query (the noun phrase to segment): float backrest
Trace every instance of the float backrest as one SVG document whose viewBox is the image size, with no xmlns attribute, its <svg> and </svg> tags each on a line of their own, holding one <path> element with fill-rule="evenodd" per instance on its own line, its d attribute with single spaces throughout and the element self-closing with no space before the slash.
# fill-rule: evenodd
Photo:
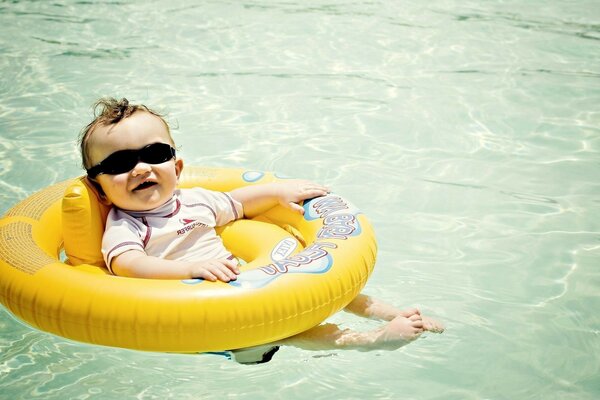
<svg viewBox="0 0 600 400">
<path fill-rule="evenodd" d="M 110 207 L 102 202 L 96 190 L 84 176 L 74 180 L 66 189 L 62 202 L 62 227 L 65 252 L 68 258 L 67 263 L 71 265 L 77 265 L 88 264 L 100 267 L 106 267 L 101 252 L 101 244 L 106 220 Z"/>
</svg>

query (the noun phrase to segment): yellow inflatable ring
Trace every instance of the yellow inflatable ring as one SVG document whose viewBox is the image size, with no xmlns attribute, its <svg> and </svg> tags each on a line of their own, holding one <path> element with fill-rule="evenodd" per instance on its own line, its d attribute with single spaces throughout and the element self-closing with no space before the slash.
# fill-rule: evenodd
<svg viewBox="0 0 600 400">
<path fill-rule="evenodd" d="M 82 177 L 45 188 L 13 207 L 0 221 L 0 301 L 17 317 L 36 328 L 73 340 L 102 345 L 142 350 L 173 352 L 204 352 L 242 348 L 276 341 L 304 331 L 318 324 L 348 304 L 362 289 L 373 269 L 376 253 L 376 244 L 372 228 L 366 217 L 340 196 L 332 194 L 305 202 L 305 217 L 277 207 L 252 220 L 238 220 L 219 230 L 226 247 L 237 257 L 246 261 L 237 280 L 229 283 L 194 280 L 159 280 L 128 278 L 109 275 L 104 266 L 98 249 L 107 207 L 100 204 Z M 186 167 L 179 182 L 181 187 L 201 186 L 215 190 L 227 191 L 239 186 L 280 179 L 271 174 L 233 169 Z"/>
</svg>

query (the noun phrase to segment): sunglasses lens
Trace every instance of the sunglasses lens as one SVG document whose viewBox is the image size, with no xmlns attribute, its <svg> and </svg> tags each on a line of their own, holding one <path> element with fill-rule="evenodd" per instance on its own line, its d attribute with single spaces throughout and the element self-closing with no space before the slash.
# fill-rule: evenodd
<svg viewBox="0 0 600 400">
<path fill-rule="evenodd" d="M 101 173 L 115 175 L 131 171 L 139 161 L 150 164 L 158 164 L 166 162 L 175 157 L 175 149 L 168 144 L 164 143 L 154 143 L 138 150 L 120 150 L 110 155 L 99 164 L 87 170 L 89 176 L 93 178 Z"/>
<path fill-rule="evenodd" d="M 155 143 L 141 149 L 139 153 L 139 159 L 143 162 L 151 164 L 156 164 L 163 163 L 169 160 L 174 157 L 174 151 L 172 147 L 168 144 L 162 143 Z"/>
<path fill-rule="evenodd" d="M 112 154 L 108 157 L 102 162 L 103 170 L 102 172 L 104 173 L 113 175 L 122 173 L 127 172 L 134 168 L 138 161 L 138 151 L 132 150 L 122 150 Z"/>
</svg>

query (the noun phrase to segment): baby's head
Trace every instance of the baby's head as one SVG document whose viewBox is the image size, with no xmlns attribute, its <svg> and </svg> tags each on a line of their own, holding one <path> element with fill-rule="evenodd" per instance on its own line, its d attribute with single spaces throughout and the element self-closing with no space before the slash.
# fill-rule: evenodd
<svg viewBox="0 0 600 400">
<path fill-rule="evenodd" d="M 142 105 L 131 105 L 126 99 L 118 100 L 110 98 L 100 100 L 94 105 L 95 119 L 83 129 L 79 139 L 83 165 L 88 173 L 88 177 L 108 200 L 121 209 L 136 211 L 149 210 L 157 207 L 168 201 L 172 196 L 183 166 L 182 160 L 176 158 L 174 144 L 168 124 L 161 115 Z"/>
<path fill-rule="evenodd" d="M 87 171 L 93 164 L 90 159 L 89 148 L 89 140 L 94 130 L 99 127 L 104 126 L 109 126 L 114 125 L 136 113 L 145 112 L 152 114 L 161 120 L 166 130 L 170 143 L 174 144 L 170 131 L 169 125 L 161 114 L 141 104 L 140 105 L 130 104 L 128 100 L 124 98 L 120 100 L 113 98 L 102 98 L 93 105 L 94 115 L 94 119 L 84 128 L 80 134 L 79 141 L 83 166 Z"/>
</svg>

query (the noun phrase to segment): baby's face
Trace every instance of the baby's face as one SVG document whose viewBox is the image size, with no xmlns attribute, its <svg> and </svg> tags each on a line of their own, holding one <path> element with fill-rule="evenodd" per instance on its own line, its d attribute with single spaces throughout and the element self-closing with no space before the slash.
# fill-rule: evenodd
<svg viewBox="0 0 600 400">
<path fill-rule="evenodd" d="M 121 209 L 135 211 L 149 210 L 162 205 L 171 198 L 176 187 L 179 176 L 183 166 L 183 161 L 172 158 L 165 162 L 157 164 L 150 164 L 141 160 L 129 171 L 113 175 L 105 173 L 98 175 L 95 179 L 101 186 L 108 200 Z M 162 120 L 148 112 L 139 111 L 115 124 L 95 128 L 89 137 L 88 148 L 91 165 L 96 165 L 115 152 L 123 150 L 137 150 L 154 143 L 164 143 L 173 145 L 166 127 Z"/>
</svg>

